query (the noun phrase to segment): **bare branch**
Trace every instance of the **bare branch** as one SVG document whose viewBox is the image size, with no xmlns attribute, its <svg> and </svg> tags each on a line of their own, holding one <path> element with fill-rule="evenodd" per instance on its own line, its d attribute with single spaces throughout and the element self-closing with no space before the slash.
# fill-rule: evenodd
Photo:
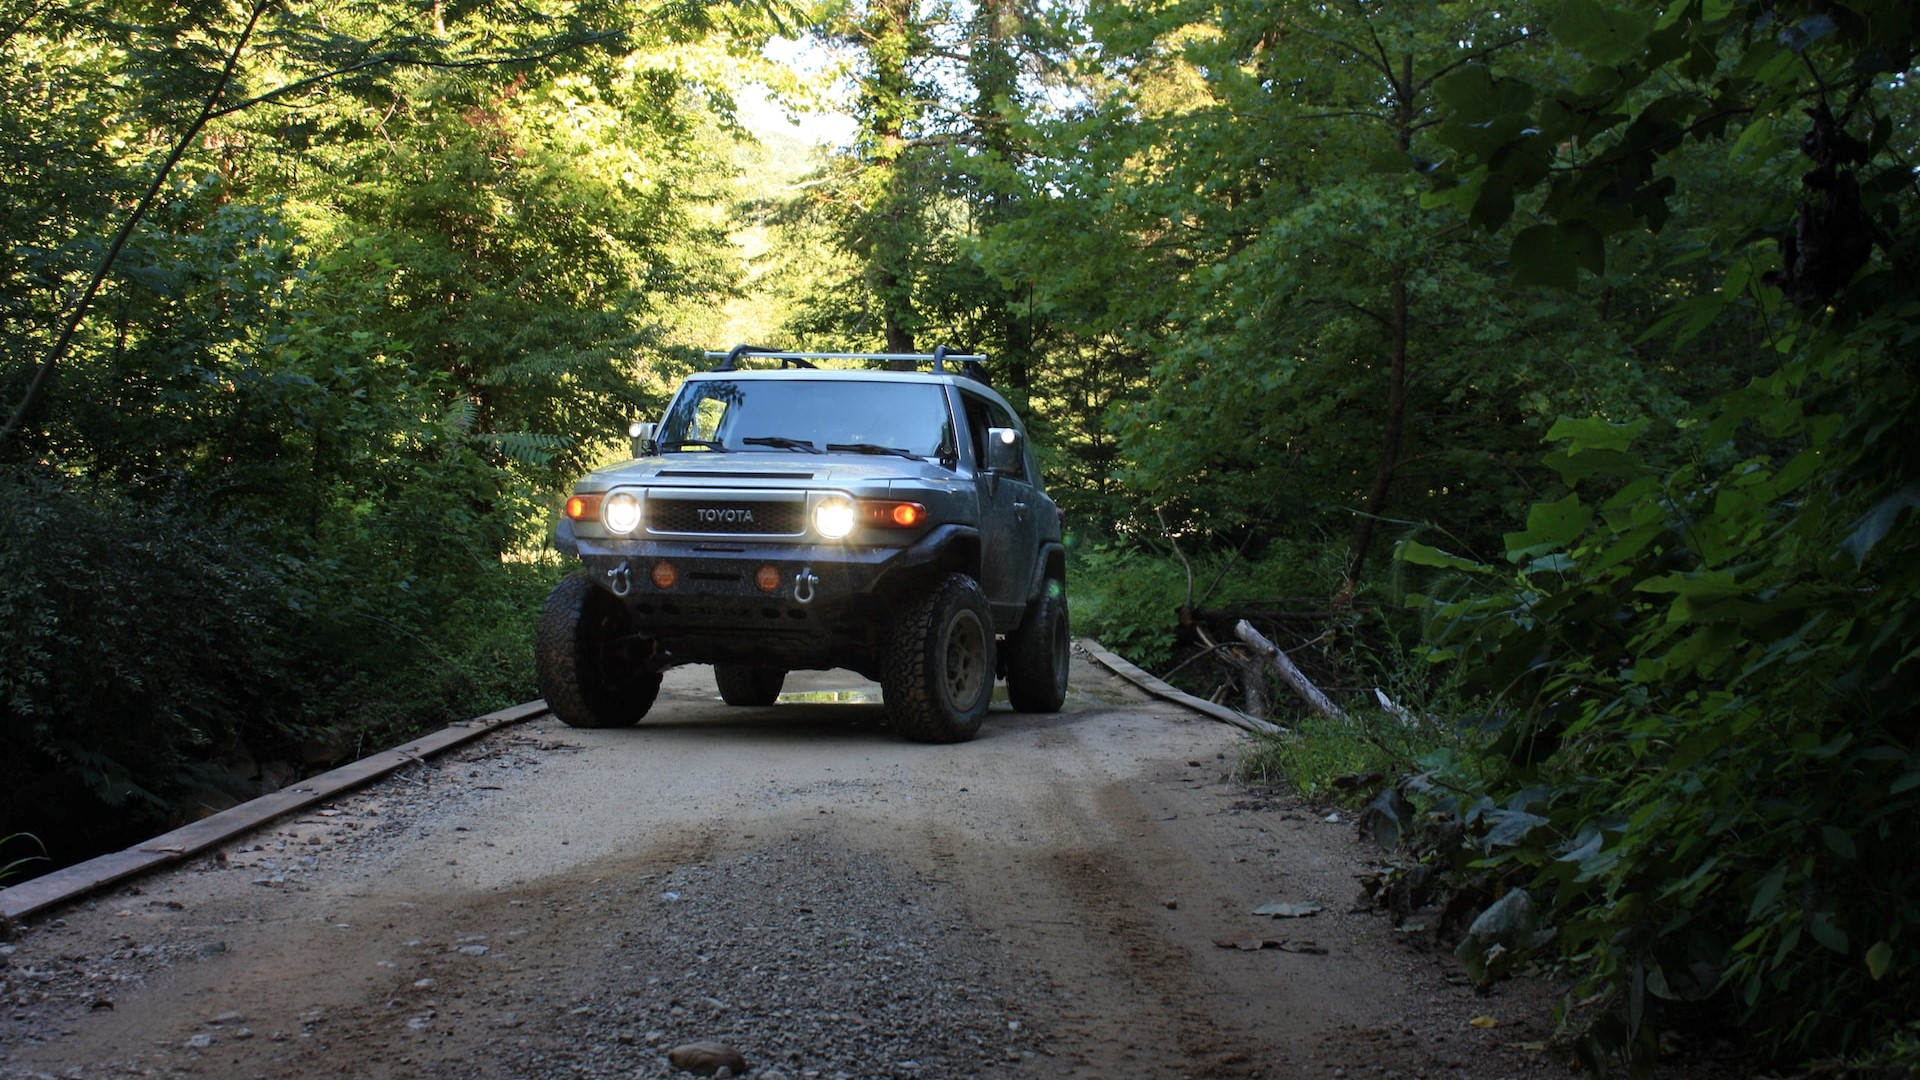
<svg viewBox="0 0 1920 1080">
<path fill-rule="evenodd" d="M 96 265 L 80 297 L 76 300 L 61 330 L 35 372 L 15 410 L 0 431 L 0 446 L 14 435 L 43 390 L 52 370 L 62 361 L 108 275 L 135 229 L 153 206 L 172 171 L 202 129 L 216 115 L 217 103 L 230 83 L 260 21 L 277 0 L 263 0 L 252 8 L 247 22 L 228 55 L 219 77 L 196 118 L 182 134 L 155 174 L 149 188 L 131 210 Z"/>
</svg>

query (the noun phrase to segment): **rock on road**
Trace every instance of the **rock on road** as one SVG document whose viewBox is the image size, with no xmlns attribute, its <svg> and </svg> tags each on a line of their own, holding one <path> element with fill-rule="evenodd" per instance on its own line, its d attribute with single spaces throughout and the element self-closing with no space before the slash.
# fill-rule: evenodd
<svg viewBox="0 0 1920 1080">
<path fill-rule="evenodd" d="M 1564 1077 L 1539 1054 L 1538 997 L 1522 985 L 1475 996 L 1443 957 L 1399 943 L 1386 917 L 1355 909 L 1355 875 L 1368 865 L 1345 814 L 1250 793 L 1229 778 L 1241 733 L 1151 698 L 1077 656 L 1068 707 L 1057 716 L 1018 715 L 997 704 L 977 741 L 953 747 L 911 745 L 886 731 L 875 687 L 845 672 L 794 673 L 781 704 L 760 710 L 722 706 L 704 666 L 671 671 L 650 718 L 632 730 L 573 730 L 543 716 L 241 839 L 216 853 L 39 917 L 0 948 L 0 1078 L 128 1076 L 315 1077 L 669 1077 L 673 1047 L 703 1041 L 737 1047 L 756 1077 Z M 1320 905 L 1312 917 L 1278 920 L 1251 914 L 1272 900 Z"/>
</svg>

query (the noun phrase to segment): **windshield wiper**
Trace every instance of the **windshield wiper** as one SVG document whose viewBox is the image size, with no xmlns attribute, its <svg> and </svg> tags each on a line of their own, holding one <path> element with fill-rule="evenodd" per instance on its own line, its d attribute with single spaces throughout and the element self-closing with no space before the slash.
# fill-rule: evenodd
<svg viewBox="0 0 1920 1080">
<path fill-rule="evenodd" d="M 719 442 L 715 441 L 696 439 L 680 439 L 661 444 L 660 449 L 664 451 L 678 450 L 690 447 L 698 447 L 715 452 L 725 452 L 723 447 Z"/>
<path fill-rule="evenodd" d="M 740 440 L 744 445 L 765 446 L 782 449 L 801 450 L 806 452 L 818 454 L 823 452 L 810 441 L 781 436 L 770 436 L 766 437 L 750 437 Z"/>
<path fill-rule="evenodd" d="M 828 443 L 825 450 L 877 455 L 895 455 L 917 460 L 921 456 L 902 448 L 884 446 L 872 443 Z"/>
</svg>

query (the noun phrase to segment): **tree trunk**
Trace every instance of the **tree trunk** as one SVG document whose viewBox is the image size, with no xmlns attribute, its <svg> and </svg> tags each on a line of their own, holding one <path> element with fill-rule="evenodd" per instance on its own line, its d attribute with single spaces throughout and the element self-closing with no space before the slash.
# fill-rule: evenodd
<svg viewBox="0 0 1920 1080">
<path fill-rule="evenodd" d="M 918 213 L 905 158 L 909 125 L 918 114 L 910 68 L 916 45 L 913 0 L 871 0 L 865 30 L 868 71 L 860 102 L 867 126 L 863 141 L 874 177 L 872 205 L 869 210 L 866 279 L 880 314 L 886 352 L 916 353 L 912 268 L 916 253 Z"/>
<path fill-rule="evenodd" d="M 1403 256 L 1394 256 L 1389 285 L 1389 368 L 1381 450 L 1374 476 L 1351 533 L 1344 578 L 1336 603 L 1344 603 L 1357 592 L 1360 577 L 1374 538 L 1376 520 L 1385 512 L 1401 454 L 1404 433 L 1410 324 L 1411 318 L 1407 287 L 1407 267 Z M 1403 152 L 1410 151 L 1416 113 L 1412 55 L 1403 55 L 1401 75 L 1393 88 L 1396 101 L 1395 121 L 1398 145 Z"/>
</svg>

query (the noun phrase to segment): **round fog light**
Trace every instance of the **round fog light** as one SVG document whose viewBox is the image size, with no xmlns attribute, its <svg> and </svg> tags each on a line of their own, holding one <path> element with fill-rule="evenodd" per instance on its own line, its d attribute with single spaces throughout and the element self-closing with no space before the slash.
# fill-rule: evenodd
<svg viewBox="0 0 1920 1080">
<path fill-rule="evenodd" d="M 762 592 L 773 593 L 778 589 L 781 583 L 779 571 L 773 565 L 764 565 L 757 570 L 755 577 L 755 584 Z"/>
<path fill-rule="evenodd" d="M 677 568 L 669 562 L 661 561 L 653 565 L 651 572 L 651 580 L 657 588 L 664 590 L 671 589 L 677 582 Z"/>
</svg>

